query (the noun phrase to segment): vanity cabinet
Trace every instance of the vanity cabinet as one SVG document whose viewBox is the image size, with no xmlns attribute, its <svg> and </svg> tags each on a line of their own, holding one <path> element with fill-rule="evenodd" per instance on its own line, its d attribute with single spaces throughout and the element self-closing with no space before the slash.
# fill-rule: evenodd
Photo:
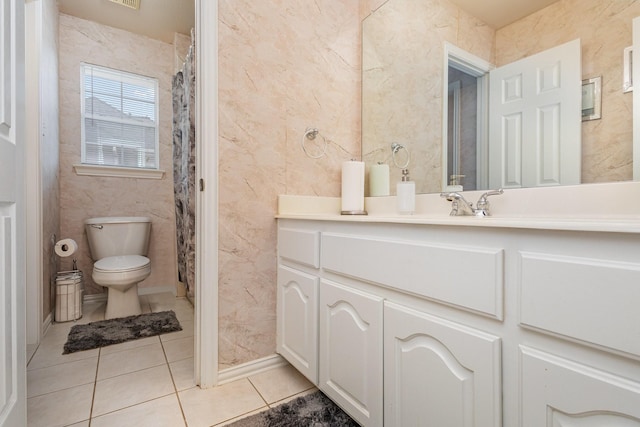
<svg viewBox="0 0 640 427">
<path fill-rule="evenodd" d="M 284 357 L 299 371 L 316 385 L 318 380 L 318 277 L 284 266 L 279 266 L 278 270 L 277 309 L 277 351 Z"/>
<path fill-rule="evenodd" d="M 352 416 L 360 424 L 370 426 L 382 426 L 383 369 L 382 365 L 383 349 L 383 299 L 374 295 L 362 292 L 324 279 L 321 283 L 320 300 L 319 351 L 319 388 L 328 396 Z"/>
<path fill-rule="evenodd" d="M 293 228 L 280 228 L 278 232 L 278 250 L 280 262 L 278 267 L 277 280 L 277 351 L 314 384 L 318 384 L 318 327 L 319 257 L 319 232 Z"/>
<path fill-rule="evenodd" d="M 640 233 L 589 231 L 501 226 L 490 219 L 483 227 L 442 224 L 410 224 L 367 220 L 318 220 L 284 218 L 278 219 L 278 351 L 363 426 L 558 427 L 640 427 Z"/>
<path fill-rule="evenodd" d="M 522 427 L 590 427 L 595 426 L 618 427 L 640 427 L 640 382 L 630 380 L 624 376 L 614 375 L 603 366 L 598 368 L 528 346 L 521 346 L 520 351 L 521 357 L 522 379 L 521 389 L 522 395 Z M 635 366 L 635 374 L 640 370 L 640 366 Z"/>
<path fill-rule="evenodd" d="M 501 391 L 500 338 L 475 329 L 390 302 L 385 302 L 384 317 L 384 416 L 386 426 L 476 426 L 501 427 Z"/>
</svg>

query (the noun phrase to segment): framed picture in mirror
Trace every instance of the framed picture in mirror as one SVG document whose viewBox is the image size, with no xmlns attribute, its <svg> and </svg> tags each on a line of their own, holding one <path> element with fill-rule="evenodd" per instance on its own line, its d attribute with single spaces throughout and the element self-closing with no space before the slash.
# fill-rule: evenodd
<svg viewBox="0 0 640 427">
<path fill-rule="evenodd" d="M 583 80 L 582 83 L 582 121 L 596 120 L 601 118 L 601 76 Z"/>
</svg>

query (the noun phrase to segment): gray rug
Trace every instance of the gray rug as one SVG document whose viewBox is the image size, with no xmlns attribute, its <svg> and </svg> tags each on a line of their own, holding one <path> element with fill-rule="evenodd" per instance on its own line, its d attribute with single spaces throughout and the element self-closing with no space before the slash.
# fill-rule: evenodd
<svg viewBox="0 0 640 427">
<path fill-rule="evenodd" d="M 158 312 L 106 320 L 72 326 L 62 354 L 67 354 L 83 350 L 87 350 L 160 334 L 183 330 L 173 311 Z"/>
<path fill-rule="evenodd" d="M 319 391 L 301 397 L 273 408 L 240 420 L 228 425 L 227 427 L 347 427 L 358 427 L 358 424 L 354 421 L 334 403 L 321 392 Z"/>
</svg>

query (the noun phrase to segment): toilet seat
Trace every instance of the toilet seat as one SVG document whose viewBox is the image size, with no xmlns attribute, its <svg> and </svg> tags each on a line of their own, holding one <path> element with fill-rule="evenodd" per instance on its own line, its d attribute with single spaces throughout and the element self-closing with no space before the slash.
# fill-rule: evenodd
<svg viewBox="0 0 640 427">
<path fill-rule="evenodd" d="M 104 258 L 99 260 L 94 263 L 94 271 L 105 272 L 105 273 L 112 272 L 131 272 L 137 270 L 143 269 L 150 264 L 150 260 L 146 257 L 138 255 L 126 255 L 122 256 L 113 256 Z"/>
<path fill-rule="evenodd" d="M 138 255 L 128 255 L 124 256 L 114 256 L 101 259 L 95 262 L 92 274 L 92 278 L 96 284 L 104 286 L 119 287 L 123 291 L 145 279 L 150 275 L 151 271 L 150 260 L 146 257 Z"/>
</svg>

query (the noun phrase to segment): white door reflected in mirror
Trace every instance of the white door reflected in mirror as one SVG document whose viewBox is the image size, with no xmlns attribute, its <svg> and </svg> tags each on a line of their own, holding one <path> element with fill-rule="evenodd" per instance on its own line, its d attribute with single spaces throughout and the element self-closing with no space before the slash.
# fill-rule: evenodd
<svg viewBox="0 0 640 427">
<path fill-rule="evenodd" d="M 580 41 L 578 39 L 489 71 L 488 107 L 482 115 L 486 92 L 482 91 L 483 77 L 466 70 L 450 60 L 448 64 L 448 77 L 451 88 L 447 97 L 445 137 L 447 148 L 443 164 L 445 189 L 456 187 L 456 191 L 467 190 L 579 184 L 581 176 L 581 107 L 584 99 L 581 95 Z M 464 82 L 466 78 L 466 96 L 456 96 L 456 82 Z M 489 135 L 486 141 L 484 136 L 487 126 Z"/>
<path fill-rule="evenodd" d="M 492 113 L 489 128 L 489 187 L 513 188 L 579 184 L 581 176 L 581 67 L 580 39 L 572 41 L 493 70 L 490 74 L 490 104 Z"/>
</svg>

